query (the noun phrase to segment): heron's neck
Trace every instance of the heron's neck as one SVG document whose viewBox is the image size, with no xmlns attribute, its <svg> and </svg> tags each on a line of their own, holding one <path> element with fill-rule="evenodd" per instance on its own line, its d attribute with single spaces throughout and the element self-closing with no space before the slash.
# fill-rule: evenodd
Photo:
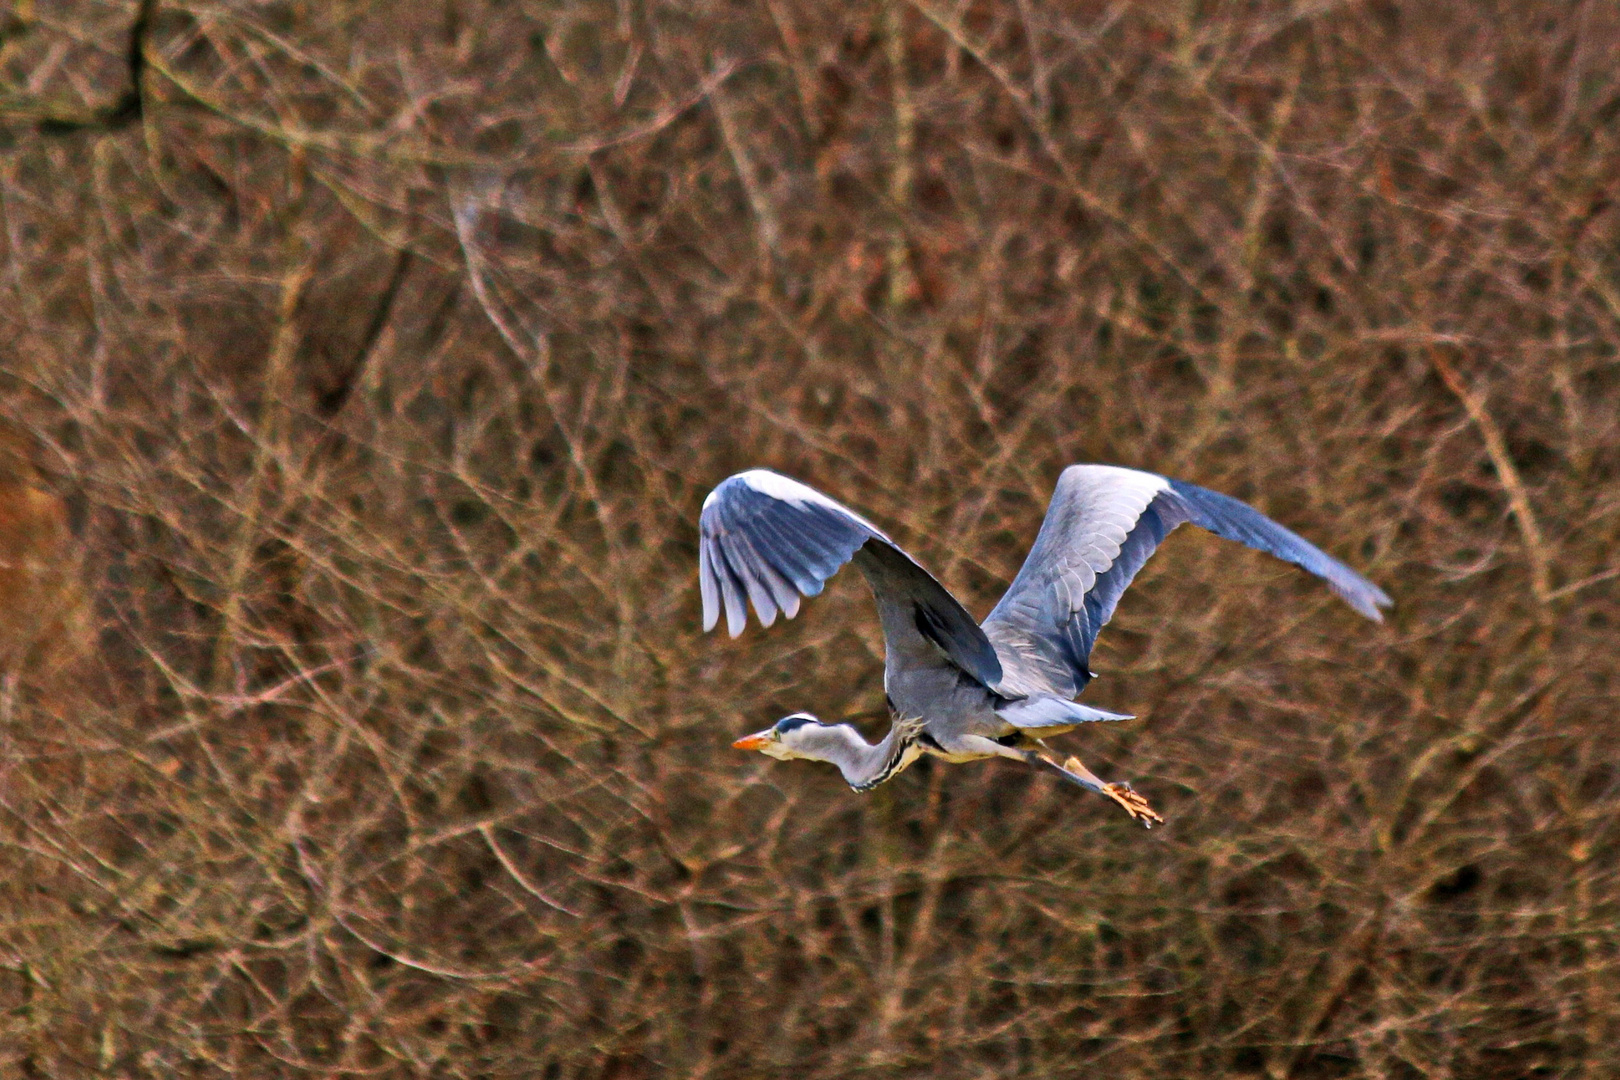
<svg viewBox="0 0 1620 1080">
<path fill-rule="evenodd" d="M 882 740 L 875 745 L 867 743 L 853 727 L 847 724 L 830 725 L 817 731 L 817 741 L 801 750 L 803 754 L 836 764 L 851 787 L 863 791 L 879 785 L 901 771 L 915 759 L 918 753 L 915 743 L 916 731 L 912 725 L 895 722 Z"/>
</svg>

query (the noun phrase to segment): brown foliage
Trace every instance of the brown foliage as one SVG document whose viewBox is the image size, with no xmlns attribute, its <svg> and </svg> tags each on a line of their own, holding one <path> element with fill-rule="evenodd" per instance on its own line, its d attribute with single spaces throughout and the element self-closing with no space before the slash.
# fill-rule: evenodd
<svg viewBox="0 0 1620 1080">
<path fill-rule="evenodd" d="M 1620 1073 L 1615 731 L 1620 525 L 1620 18 L 1612 5 L 1369 0 L 1335 5 L 935 3 L 276 2 L 20 4 L 0 28 L 0 408 L 9 423 L 0 478 L 0 1073 L 24 1076 L 755 1077 L 935 1076 L 1600 1077 Z M 732 642 L 696 632 L 695 517 L 704 491 L 734 469 L 765 463 L 840 495 L 886 525 L 981 614 L 1016 570 L 1060 467 L 1076 460 L 1141 465 L 1243 496 L 1369 573 L 1398 600 L 1387 627 L 1368 625 L 1292 569 L 1206 536 L 1176 535 L 1102 635 L 1090 701 L 1142 717 L 1067 739 L 1100 773 L 1134 780 L 1171 822 L 1150 835 L 1105 803 L 1003 763 L 914 769 L 868 798 L 852 795 L 829 769 L 732 753 L 725 743 L 796 707 L 881 722 L 881 638 L 859 579 L 838 580 L 794 622 Z"/>
</svg>

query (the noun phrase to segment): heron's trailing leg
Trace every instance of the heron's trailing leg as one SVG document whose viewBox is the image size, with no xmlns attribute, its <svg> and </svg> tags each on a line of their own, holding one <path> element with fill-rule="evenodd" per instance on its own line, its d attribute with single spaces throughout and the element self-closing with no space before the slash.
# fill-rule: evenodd
<svg viewBox="0 0 1620 1080">
<path fill-rule="evenodd" d="M 976 735 L 957 735 L 945 749 L 947 753 L 956 752 L 974 756 L 1000 756 L 1022 761 L 1032 766 L 1049 768 L 1071 782 L 1112 799 L 1136 820 L 1141 820 L 1148 829 L 1155 823 L 1163 823 L 1163 818 L 1152 809 L 1144 797 L 1134 791 L 1128 783 L 1107 783 L 1092 773 L 1073 755 L 1061 765 L 1045 745 L 1025 732 L 1019 734 L 1017 745 L 1008 745 L 1009 740 L 995 740 Z"/>
<path fill-rule="evenodd" d="M 1164 820 L 1149 804 L 1145 798 L 1134 790 L 1129 783 L 1112 783 L 1104 782 L 1083 765 L 1077 757 L 1071 756 L 1060 765 L 1054 758 L 1047 756 L 1044 746 L 1041 751 L 1032 752 L 1031 757 L 1056 771 L 1072 782 L 1110 798 L 1120 805 L 1133 819 L 1140 820 L 1149 829 L 1156 823 L 1162 824 Z"/>
</svg>

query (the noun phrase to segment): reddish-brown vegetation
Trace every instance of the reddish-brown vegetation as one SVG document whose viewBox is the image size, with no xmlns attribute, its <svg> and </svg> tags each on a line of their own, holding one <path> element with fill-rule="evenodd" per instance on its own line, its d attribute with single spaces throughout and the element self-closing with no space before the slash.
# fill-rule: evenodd
<svg viewBox="0 0 1620 1080">
<path fill-rule="evenodd" d="M 1620 653 L 1620 14 L 1613 5 L 1369 0 L 1339 4 L 647 2 L 61 0 L 12 6 L 0 46 L 0 1072 L 8 1076 L 243 1077 L 1593 1077 L 1620 1073 L 1620 742 L 1615 703 Z M 1108 804 L 1004 764 L 914 769 L 868 798 L 850 794 L 831 770 L 730 752 L 727 742 L 796 707 L 881 724 L 880 635 L 859 579 L 839 580 L 793 622 L 734 642 L 696 632 L 695 520 L 704 491 L 734 469 L 765 463 L 842 496 L 888 527 L 982 615 L 1018 566 L 1060 467 L 1076 460 L 1140 465 L 1244 496 L 1377 579 L 1398 601 L 1387 627 L 1370 626 L 1292 569 L 1208 537 L 1178 534 L 1143 575 L 1101 641 L 1089 700 L 1142 718 L 1067 739 L 1097 771 L 1133 780 L 1171 820 L 1148 834 Z"/>
</svg>

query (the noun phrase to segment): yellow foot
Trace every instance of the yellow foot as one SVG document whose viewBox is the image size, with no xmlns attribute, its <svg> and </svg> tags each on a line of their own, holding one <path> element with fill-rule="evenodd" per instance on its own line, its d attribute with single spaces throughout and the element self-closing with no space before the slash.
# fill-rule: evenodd
<svg viewBox="0 0 1620 1080">
<path fill-rule="evenodd" d="M 1101 792 L 1114 800 L 1134 819 L 1142 821 L 1150 830 L 1154 823 L 1163 824 L 1164 819 L 1154 811 L 1143 796 L 1134 791 L 1129 783 L 1105 783 L 1096 777 L 1075 757 L 1071 756 L 1062 766 L 1065 770 L 1099 785 Z"/>
<path fill-rule="evenodd" d="M 1134 790 L 1128 783 L 1110 783 L 1105 785 L 1104 793 L 1114 800 L 1133 818 L 1142 821 L 1145 827 L 1151 829 L 1155 823 L 1163 824 L 1164 818 L 1153 810 L 1145 798 Z"/>
</svg>

